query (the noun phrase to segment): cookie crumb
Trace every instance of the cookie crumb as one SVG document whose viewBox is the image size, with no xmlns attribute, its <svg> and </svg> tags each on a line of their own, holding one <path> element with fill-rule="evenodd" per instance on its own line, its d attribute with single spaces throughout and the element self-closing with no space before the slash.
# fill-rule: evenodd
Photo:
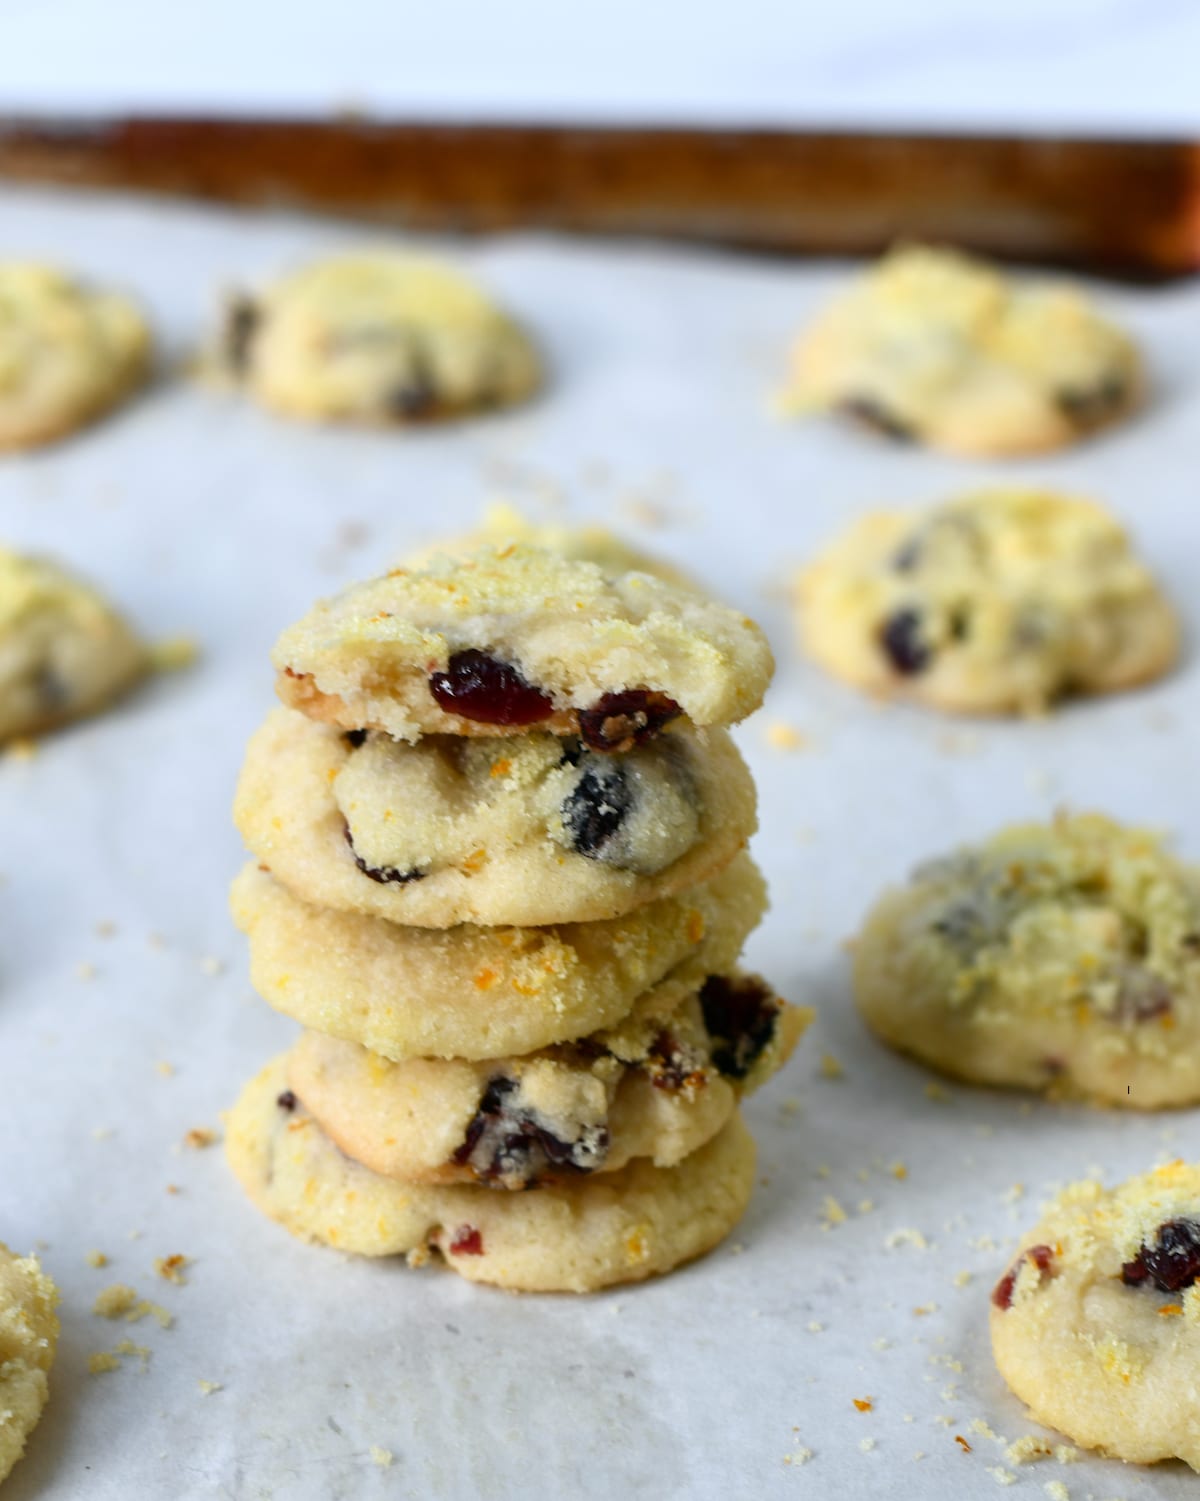
<svg viewBox="0 0 1200 1501">
<path fill-rule="evenodd" d="M 821 1322 L 813 1320 L 809 1322 L 806 1327 L 808 1332 L 813 1333 L 819 1333 L 824 1331 L 825 1326 Z"/>
<path fill-rule="evenodd" d="M 202 1395 L 209 1396 L 224 1389 L 222 1383 L 208 1380 L 200 1379 L 198 1385 Z"/>
<path fill-rule="evenodd" d="M 802 1466 L 808 1463 L 814 1456 L 814 1452 L 811 1448 L 801 1447 L 789 1454 L 784 1456 L 783 1462 L 788 1465 Z"/>
<path fill-rule="evenodd" d="M 768 744 L 774 749 L 787 752 L 793 752 L 805 748 L 808 739 L 792 726 L 783 722 L 777 721 L 769 725 L 766 732 Z"/>
<path fill-rule="evenodd" d="M 826 1195 L 823 1201 L 822 1212 L 824 1226 L 828 1228 L 845 1222 L 848 1217 L 844 1209 L 832 1195 Z"/>
<path fill-rule="evenodd" d="M 155 1064 L 156 1071 L 164 1077 L 171 1077 L 175 1074 L 176 1070 L 174 1065 L 168 1061 L 162 1060 Z"/>
<path fill-rule="evenodd" d="M 222 973 L 225 967 L 223 959 L 210 955 L 201 958 L 199 962 L 199 969 L 205 976 L 216 976 Z"/>
<path fill-rule="evenodd" d="M 836 1058 L 830 1053 L 823 1053 L 820 1062 L 819 1071 L 822 1077 L 832 1080 L 840 1080 L 844 1078 L 845 1074 L 844 1068 Z"/>
<path fill-rule="evenodd" d="M 986 1467 L 988 1472 L 999 1485 L 1007 1486 L 1015 1483 L 1017 1478 L 1014 1472 L 1006 1470 L 1000 1466 Z"/>
<path fill-rule="evenodd" d="M 873 1411 L 874 1406 L 873 1399 L 868 1397 L 863 1399 L 853 1398 L 852 1400 L 854 1407 L 860 1412 L 868 1412 Z"/>
<path fill-rule="evenodd" d="M 188 1257 L 178 1253 L 164 1258 L 156 1258 L 154 1262 L 154 1270 L 159 1276 L 175 1285 L 186 1285 L 184 1269 L 188 1264 Z"/>
<path fill-rule="evenodd" d="M 150 660 L 153 670 L 161 672 L 170 672 L 182 670 L 194 664 L 199 656 L 199 646 L 194 638 L 186 636 L 176 636 L 167 638 L 153 644 L 150 649 Z"/>
<path fill-rule="evenodd" d="M 954 1286 L 960 1288 L 965 1287 L 971 1283 L 974 1275 L 968 1270 L 964 1269 L 956 1273 L 953 1280 Z"/>
<path fill-rule="evenodd" d="M 116 1283 L 104 1288 L 95 1298 L 92 1311 L 94 1315 L 110 1319 L 128 1316 L 139 1300 L 136 1290 L 128 1285 Z"/>
<path fill-rule="evenodd" d="M 937 1313 L 939 1305 L 935 1302 L 930 1303 L 914 1307 L 913 1312 L 914 1316 L 925 1316 Z"/>
<path fill-rule="evenodd" d="M 106 1254 L 98 1250 L 92 1250 L 87 1253 L 85 1259 L 88 1265 L 94 1268 L 101 1268 L 108 1265 L 109 1259 Z"/>
<path fill-rule="evenodd" d="M 218 1134 L 215 1129 L 204 1127 L 190 1128 L 183 1139 L 183 1145 L 188 1149 L 200 1150 L 210 1147 L 218 1140 Z"/>
<path fill-rule="evenodd" d="M 908 1227 L 900 1227 L 888 1234 L 885 1238 L 883 1243 L 886 1249 L 896 1249 L 902 1246 L 909 1245 L 920 1250 L 929 1249 L 929 1242 L 919 1229 Z"/>
<path fill-rule="evenodd" d="M 100 1141 L 109 1139 L 113 1134 L 113 1129 L 110 1127 L 94 1127 L 91 1133 L 93 1139 Z"/>
<path fill-rule="evenodd" d="M 96 1375 L 117 1370 L 120 1365 L 119 1357 L 115 1354 L 108 1352 L 94 1352 L 88 1356 L 88 1366 L 89 1374 Z"/>
<path fill-rule="evenodd" d="M 876 1440 L 871 1437 L 865 1437 L 859 1441 L 859 1447 L 862 1452 L 870 1452 L 876 1448 Z"/>
<path fill-rule="evenodd" d="M 94 927 L 95 936 L 104 939 L 113 937 L 117 932 L 117 924 L 110 919 L 105 919 L 97 922 Z"/>
<path fill-rule="evenodd" d="M 97 974 L 97 968 L 92 962 L 85 961 L 78 963 L 75 967 L 75 974 L 78 979 L 85 982 L 93 980 Z"/>
<path fill-rule="evenodd" d="M 1045 1483 L 1044 1490 L 1051 1501 L 1069 1501 L 1069 1492 L 1067 1486 L 1061 1481 L 1053 1480 Z"/>
<path fill-rule="evenodd" d="M 380 1446 L 372 1445 L 369 1452 L 372 1463 L 381 1468 L 388 1468 L 392 1465 L 394 1458 L 392 1451 Z"/>
<path fill-rule="evenodd" d="M 906 1165 L 903 1161 L 898 1160 L 891 1165 L 889 1170 L 894 1178 L 901 1182 L 908 1177 L 908 1169 Z"/>
</svg>

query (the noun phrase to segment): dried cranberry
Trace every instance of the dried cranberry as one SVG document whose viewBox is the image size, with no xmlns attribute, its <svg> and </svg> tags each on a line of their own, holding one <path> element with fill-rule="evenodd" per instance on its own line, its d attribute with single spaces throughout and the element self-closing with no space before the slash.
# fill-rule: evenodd
<svg viewBox="0 0 1200 1501">
<path fill-rule="evenodd" d="M 664 1030 L 654 1040 L 647 1051 L 647 1060 L 644 1065 L 653 1086 L 664 1091 L 675 1091 L 704 1084 L 705 1080 L 701 1061 L 693 1050 L 683 1047 L 671 1033 Z"/>
<path fill-rule="evenodd" d="M 589 710 L 579 712 L 578 719 L 582 738 L 594 750 L 605 752 L 625 752 L 650 740 L 668 723 L 682 712 L 680 705 L 663 693 L 650 690 L 636 689 L 624 692 L 606 694 Z"/>
<path fill-rule="evenodd" d="M 499 660 L 480 650 L 468 649 L 452 654 L 446 671 L 434 672 L 429 679 L 431 695 L 443 710 L 476 722 L 516 726 L 532 724 L 547 719 L 553 712 L 553 703 L 548 696 L 529 683 L 513 665 Z"/>
<path fill-rule="evenodd" d="M 1142 1245 L 1136 1257 L 1122 1267 L 1122 1279 L 1125 1284 L 1135 1286 L 1149 1280 L 1161 1291 L 1174 1293 L 1192 1286 L 1200 1275 L 1200 1223 L 1189 1219 L 1177 1219 L 1164 1222 L 1158 1227 L 1155 1246 Z"/>
<path fill-rule="evenodd" d="M 712 1062 L 724 1076 L 741 1079 L 746 1076 L 774 1037 L 780 1006 L 768 988 L 755 977 L 709 976 L 699 993 L 705 1027 L 713 1038 Z"/>
<path fill-rule="evenodd" d="M 905 607 L 892 614 L 880 628 L 879 641 L 894 669 L 903 675 L 916 675 L 925 670 L 932 660 L 932 651 L 922 637 L 922 617 L 916 609 Z"/>
<path fill-rule="evenodd" d="M 439 400 L 436 379 L 423 350 L 416 345 L 413 349 L 411 368 L 407 377 L 390 390 L 385 398 L 385 406 L 391 415 L 405 419 L 417 419 L 429 417 L 438 410 Z"/>
<path fill-rule="evenodd" d="M 288 1089 L 278 1095 L 276 1103 L 278 1107 L 290 1113 L 295 1110 L 298 1102 L 296 1096 L 292 1090 Z"/>
<path fill-rule="evenodd" d="M 1091 387 L 1065 389 L 1056 393 L 1055 400 L 1059 408 L 1068 419 L 1077 425 L 1085 428 L 1106 420 L 1123 404 L 1127 393 L 1125 382 L 1118 376 L 1112 375 Z"/>
<path fill-rule="evenodd" d="M 839 411 L 860 425 L 881 436 L 900 442 L 910 442 L 915 435 L 911 427 L 886 409 L 877 399 L 870 397 L 857 397 L 846 399 L 839 403 Z"/>
<path fill-rule="evenodd" d="M 454 1232 L 449 1244 L 449 1250 L 452 1254 L 463 1255 L 482 1255 L 484 1251 L 482 1232 L 477 1228 L 467 1224 L 461 1224 Z"/>
<path fill-rule="evenodd" d="M 1002 1311 L 1006 1311 L 1011 1307 L 1014 1288 L 1021 1267 L 1026 1260 L 1032 1261 L 1040 1272 L 1046 1272 L 1050 1267 L 1054 1253 L 1050 1246 L 1039 1244 L 1029 1248 L 1016 1259 L 1009 1270 L 998 1282 L 992 1294 L 992 1303 Z"/>
<path fill-rule="evenodd" d="M 602 1165 L 610 1143 L 609 1132 L 603 1127 L 584 1132 L 575 1142 L 563 1142 L 539 1122 L 535 1114 L 510 1102 L 518 1087 L 516 1080 L 501 1075 L 491 1080 L 452 1160 L 458 1165 L 468 1167 L 480 1181 L 527 1188 L 547 1176 L 550 1169 L 589 1173 Z"/>
<path fill-rule="evenodd" d="M 403 870 L 393 867 L 372 867 L 359 855 L 355 849 L 351 832 L 347 824 L 345 831 L 345 838 L 357 866 L 362 873 L 378 883 L 383 884 L 395 883 L 404 884 L 425 878 L 426 873 L 418 868 Z"/>
<path fill-rule="evenodd" d="M 570 793 L 564 799 L 559 812 L 563 826 L 570 833 L 575 852 L 592 859 L 604 859 L 606 849 L 622 827 L 634 804 L 634 792 L 622 764 L 606 762 L 586 767 Z"/>
<path fill-rule="evenodd" d="M 343 737 L 350 748 L 355 749 L 360 748 L 366 740 L 368 732 L 364 729 L 352 729 L 354 730 L 345 731 Z"/>
</svg>

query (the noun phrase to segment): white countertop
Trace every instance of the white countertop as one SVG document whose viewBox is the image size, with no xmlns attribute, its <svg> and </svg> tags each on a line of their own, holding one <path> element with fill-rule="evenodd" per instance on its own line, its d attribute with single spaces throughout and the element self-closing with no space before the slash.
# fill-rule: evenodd
<svg viewBox="0 0 1200 1501">
<path fill-rule="evenodd" d="M 0 113 L 208 112 L 324 115 L 348 106 L 384 117 L 799 127 L 917 128 L 1200 135 L 1200 5 L 1188 0 L 855 0 L 834 6 L 796 0 L 665 0 L 567 4 L 560 0 L 344 0 L 339 6 L 236 0 L 169 6 L 146 0 L 12 0 L 4 8 L 4 43 L 0 51 Z"/>
</svg>

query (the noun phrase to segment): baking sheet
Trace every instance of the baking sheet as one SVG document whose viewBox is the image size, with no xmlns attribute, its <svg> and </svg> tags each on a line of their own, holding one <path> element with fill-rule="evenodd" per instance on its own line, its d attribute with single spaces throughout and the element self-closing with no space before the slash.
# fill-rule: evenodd
<svg viewBox="0 0 1200 1501">
<path fill-rule="evenodd" d="M 42 742 L 33 759 L 0 758 L 0 1239 L 41 1254 L 63 1291 L 63 1334 L 48 1408 L 5 1498 L 644 1497 L 989 1496 L 1003 1466 L 1026 1495 L 1060 1479 L 1073 1497 L 1182 1497 L 1196 1482 L 1180 1465 L 1145 1471 L 1095 1459 L 1014 1469 L 976 1421 L 1009 1440 L 1036 1430 L 994 1373 L 986 1340 L 987 1296 L 1011 1243 L 1055 1184 L 1095 1170 L 1115 1179 L 1196 1148 L 1196 1112 L 1123 1117 L 953 1086 L 930 1099 L 927 1073 L 877 1046 L 855 1019 L 842 946 L 879 888 L 925 856 L 1067 803 L 1177 831 L 1180 850 L 1200 860 L 1194 660 L 1163 685 L 1026 724 L 968 723 L 870 705 L 799 661 L 780 589 L 790 567 L 862 507 L 928 499 L 989 478 L 1044 480 L 1104 497 L 1130 522 L 1196 633 L 1200 287 L 1101 292 L 1147 345 L 1157 392 L 1148 413 L 1074 453 L 998 468 L 878 445 L 829 425 L 774 422 L 765 409 L 792 331 L 846 273 L 842 268 L 524 237 L 450 248 L 535 328 L 554 371 L 547 397 L 524 412 L 404 436 L 295 427 L 181 380 L 166 381 L 112 422 L 49 452 L 0 462 L 0 531 L 7 543 L 56 552 L 106 585 L 152 639 L 190 632 L 204 653 L 193 670 L 161 678 L 111 714 Z M 215 1126 L 245 1080 L 295 1032 L 252 993 L 224 893 L 242 858 L 228 811 L 244 741 L 273 701 L 267 654 L 275 635 L 318 595 L 385 566 L 408 545 L 468 525 L 498 497 L 541 515 L 606 520 L 686 566 L 765 623 L 781 663 L 766 709 L 738 735 L 758 779 L 764 826 L 753 847 L 770 880 L 774 910 L 749 945 L 748 960 L 821 1015 L 790 1068 L 749 1105 L 763 1180 L 733 1241 L 670 1279 L 594 1297 L 511 1297 L 436 1271 L 355 1260 L 295 1242 L 246 1203 L 217 1148 L 184 1149 L 188 1129 Z M 325 223 L 10 190 L 0 195 L 0 254 L 46 255 L 139 291 L 174 358 L 196 342 L 220 287 L 369 236 Z M 96 1292 L 116 1280 L 170 1309 L 174 1326 L 112 1324 L 91 1315 Z M 152 1353 L 93 1377 L 86 1361 L 126 1337 Z M 155 1257 L 190 1257 L 185 1287 L 155 1276 Z M 766 736 L 776 722 L 802 732 L 804 749 L 783 753 Z"/>
</svg>

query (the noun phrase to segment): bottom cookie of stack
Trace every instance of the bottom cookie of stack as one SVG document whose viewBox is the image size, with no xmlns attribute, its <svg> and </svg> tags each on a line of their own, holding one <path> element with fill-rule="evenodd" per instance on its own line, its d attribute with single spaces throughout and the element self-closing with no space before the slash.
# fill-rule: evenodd
<svg viewBox="0 0 1200 1501">
<path fill-rule="evenodd" d="M 659 1168 L 640 1158 L 618 1171 L 516 1194 L 486 1187 L 409 1184 L 374 1173 L 341 1152 L 289 1089 L 286 1060 L 279 1057 L 246 1086 L 228 1121 L 227 1150 L 231 1165 L 254 1204 L 297 1236 L 368 1257 L 405 1254 L 415 1261 L 437 1251 L 453 1269 L 469 1279 L 523 1291 L 590 1291 L 661 1274 L 710 1250 L 732 1229 L 746 1208 L 753 1186 L 756 1148 L 737 1114 L 709 1141 L 672 1168 Z"/>
</svg>

